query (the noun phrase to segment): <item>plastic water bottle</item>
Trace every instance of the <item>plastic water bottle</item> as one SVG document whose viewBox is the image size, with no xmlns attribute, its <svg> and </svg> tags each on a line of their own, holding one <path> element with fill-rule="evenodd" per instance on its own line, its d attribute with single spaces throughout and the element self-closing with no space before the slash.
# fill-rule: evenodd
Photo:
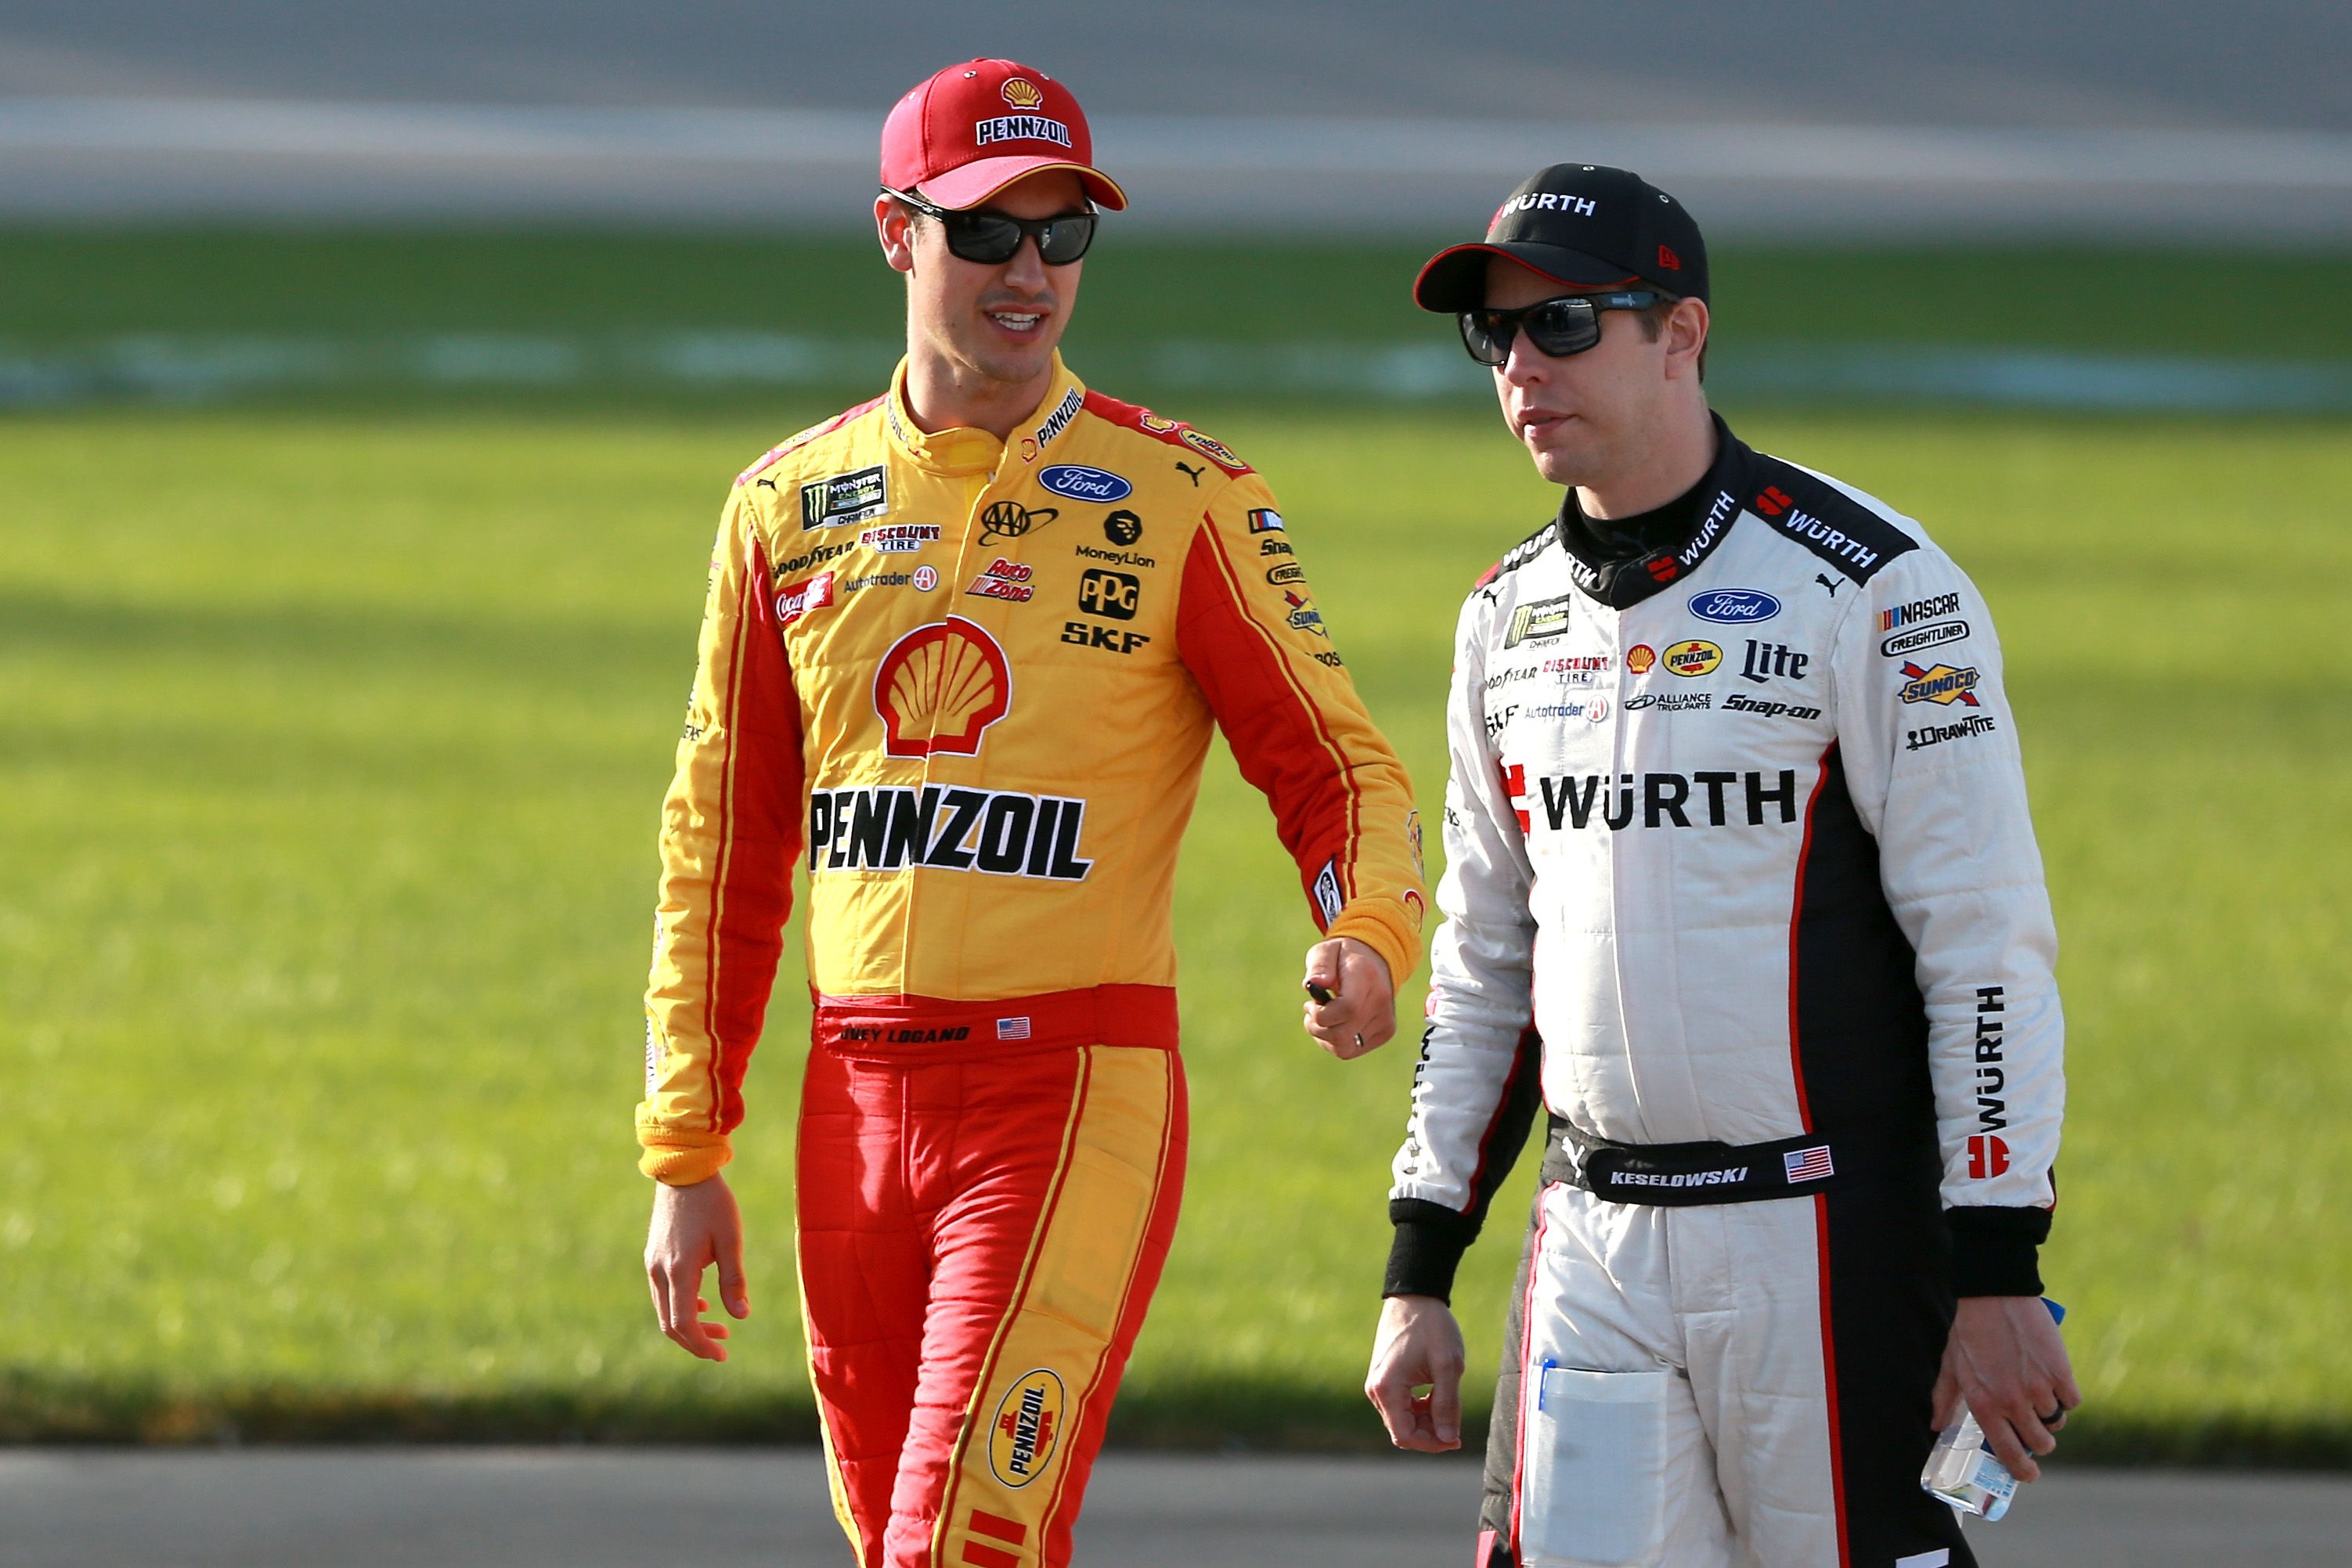
<svg viewBox="0 0 2352 1568">
<path fill-rule="evenodd" d="M 1979 1515 L 1990 1521 L 2002 1519 L 2014 1498 L 2019 1482 L 1987 1446 L 1981 1427 L 1963 1403 L 1959 1417 L 1941 1432 L 1920 1477 L 1921 1488 L 1960 1512 Z M 2065 1308 L 2045 1297 L 2042 1301 L 2055 1322 L 2063 1322 Z"/>
</svg>

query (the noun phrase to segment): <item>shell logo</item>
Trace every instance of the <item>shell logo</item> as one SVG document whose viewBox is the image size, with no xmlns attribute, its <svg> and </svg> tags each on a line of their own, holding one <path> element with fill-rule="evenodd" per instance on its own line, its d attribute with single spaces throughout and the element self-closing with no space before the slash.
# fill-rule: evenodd
<svg viewBox="0 0 2352 1568">
<path fill-rule="evenodd" d="M 1043 103 L 1043 93 L 1035 85 L 1023 78 L 1014 78 L 1007 80 L 1001 90 L 1005 102 L 1018 110 L 1034 110 Z"/>
<path fill-rule="evenodd" d="M 876 672 L 873 703 L 887 729 L 887 755 L 902 758 L 977 754 L 984 730 L 1009 711 L 1013 680 L 1004 651 L 982 627 L 960 616 L 909 631 L 887 650 Z"/>
<path fill-rule="evenodd" d="M 1629 671 L 1636 674 L 1644 674 L 1654 667 L 1656 657 L 1654 651 L 1648 644 L 1636 644 L 1627 652 L 1626 664 Z"/>
<path fill-rule="evenodd" d="M 1065 1414 L 1066 1395 L 1062 1380 L 1051 1369 L 1036 1368 L 1017 1378 L 1000 1401 L 989 1430 L 990 1468 L 999 1481 L 1013 1490 L 1027 1486 L 1047 1469 L 1061 1436 Z"/>
<path fill-rule="evenodd" d="M 1673 644 L 1664 653 L 1663 658 L 1665 667 L 1677 676 L 1695 677 L 1709 674 L 1720 665 L 1723 656 L 1721 648 L 1714 643 L 1701 640 L 1688 640 Z"/>
</svg>

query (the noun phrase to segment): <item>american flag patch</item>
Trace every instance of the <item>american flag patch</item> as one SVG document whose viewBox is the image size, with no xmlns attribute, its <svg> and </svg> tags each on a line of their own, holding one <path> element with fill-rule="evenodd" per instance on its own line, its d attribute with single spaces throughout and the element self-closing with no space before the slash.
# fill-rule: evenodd
<svg viewBox="0 0 2352 1568">
<path fill-rule="evenodd" d="M 1791 1184 L 1825 1178 L 1832 1175 L 1833 1169 L 1831 1149 L 1826 1145 L 1818 1145 L 1811 1148 L 1783 1154 L 1786 1179 Z"/>
<path fill-rule="evenodd" d="M 1030 1039 L 1032 1032 L 1031 1018 L 1024 1016 L 1013 1018 L 1001 1018 L 995 1021 L 996 1038 L 1001 1040 L 1019 1040 Z"/>
</svg>

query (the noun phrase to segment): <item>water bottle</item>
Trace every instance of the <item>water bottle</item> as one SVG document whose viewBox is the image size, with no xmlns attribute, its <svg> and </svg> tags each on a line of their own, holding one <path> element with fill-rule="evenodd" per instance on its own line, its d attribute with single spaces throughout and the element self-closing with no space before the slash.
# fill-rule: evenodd
<svg viewBox="0 0 2352 1568">
<path fill-rule="evenodd" d="M 1921 1488 L 1960 1512 L 1979 1515 L 1990 1521 L 2003 1518 L 2015 1496 L 2018 1480 L 1989 1448 L 1979 1423 L 1963 1404 L 1958 1418 L 1942 1431 L 1920 1476 Z M 2044 1297 L 2043 1302 L 2055 1322 L 2063 1322 L 2064 1307 Z"/>
</svg>

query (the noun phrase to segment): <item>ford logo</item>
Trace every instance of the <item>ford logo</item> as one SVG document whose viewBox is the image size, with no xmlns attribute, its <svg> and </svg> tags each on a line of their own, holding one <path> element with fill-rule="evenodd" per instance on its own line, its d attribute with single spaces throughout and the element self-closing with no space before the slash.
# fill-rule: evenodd
<svg viewBox="0 0 2352 1568">
<path fill-rule="evenodd" d="M 1750 623 L 1772 619 L 1781 611 L 1780 601 L 1772 595 L 1755 590 L 1735 589 L 1706 591 L 1693 595 L 1686 603 L 1691 614 L 1706 621 L 1726 623 Z"/>
<path fill-rule="evenodd" d="M 1076 500 L 1107 504 L 1122 500 L 1132 495 L 1133 486 L 1126 478 L 1101 469 L 1081 465 L 1063 465 L 1045 467 L 1038 477 L 1043 487 L 1057 495 Z"/>
</svg>

